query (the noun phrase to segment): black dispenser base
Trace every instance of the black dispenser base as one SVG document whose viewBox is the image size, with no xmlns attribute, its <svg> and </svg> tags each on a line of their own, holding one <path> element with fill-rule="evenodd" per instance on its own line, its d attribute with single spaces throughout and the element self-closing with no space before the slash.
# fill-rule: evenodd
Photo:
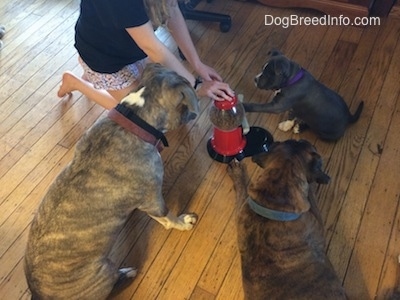
<svg viewBox="0 0 400 300">
<path fill-rule="evenodd" d="M 208 140 L 207 145 L 208 154 L 212 159 L 222 163 L 228 163 L 234 159 L 241 160 L 246 157 L 250 157 L 257 154 L 264 152 L 268 152 L 270 147 L 273 142 L 273 137 L 271 133 L 264 128 L 252 126 L 247 134 L 245 135 L 246 139 L 246 144 L 243 150 L 238 153 L 234 155 L 225 155 L 218 153 L 214 149 L 211 144 L 211 139 Z"/>
</svg>

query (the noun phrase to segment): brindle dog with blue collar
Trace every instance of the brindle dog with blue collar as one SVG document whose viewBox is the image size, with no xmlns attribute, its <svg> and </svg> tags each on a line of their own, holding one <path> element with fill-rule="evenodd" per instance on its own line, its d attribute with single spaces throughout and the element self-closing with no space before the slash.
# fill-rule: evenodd
<svg viewBox="0 0 400 300">
<path fill-rule="evenodd" d="M 117 108 L 111 111 L 108 117 L 98 120 L 77 143 L 74 157 L 70 164 L 63 170 L 52 184 L 40 205 L 32 223 L 25 256 L 25 271 L 27 280 L 33 299 L 105 299 L 119 284 L 136 275 L 136 270 L 132 268 L 119 269 L 110 259 L 109 255 L 119 233 L 134 209 L 141 209 L 168 229 L 191 230 L 198 217 L 194 214 L 183 214 L 178 217 L 169 212 L 162 195 L 163 169 L 163 162 L 159 153 L 161 143 L 167 145 L 164 133 L 192 120 L 198 113 L 198 100 L 195 92 L 188 81 L 176 73 L 156 64 L 150 64 L 145 68 L 141 82 L 143 86 L 140 90 L 127 96 Z"/>
<path fill-rule="evenodd" d="M 279 129 L 286 131 L 295 128 L 294 132 L 298 133 L 304 129 L 308 128 L 318 135 L 322 139 L 330 141 L 334 141 L 342 137 L 348 125 L 356 122 L 359 118 L 363 108 L 363 102 L 360 103 L 354 115 L 351 114 L 347 105 L 343 98 L 338 94 L 314 78 L 307 70 L 303 69 L 300 65 L 284 56 L 281 52 L 275 50 L 270 52 L 270 57 L 268 61 L 264 66 L 262 72 L 255 77 L 255 84 L 260 89 L 277 91 L 274 97 L 269 103 L 243 103 L 246 112 L 252 112 L 281 113 L 289 111 L 289 120 L 279 123 Z"/>
<path fill-rule="evenodd" d="M 238 244 L 241 257 L 242 277 L 245 299 L 251 300 L 278 299 L 314 300 L 329 299 L 346 299 L 345 292 L 332 266 L 325 253 L 324 227 L 315 200 L 313 182 L 327 184 L 331 178 L 322 171 L 322 159 L 313 146 L 305 140 L 290 140 L 283 142 L 277 142 L 272 145 L 269 152 L 256 155 L 252 159 L 263 169 L 258 169 L 258 178 L 247 187 L 248 180 L 245 165 L 234 160 L 228 166 L 228 172 L 233 181 L 237 196 L 238 216 L 237 224 L 238 228 Z"/>
</svg>

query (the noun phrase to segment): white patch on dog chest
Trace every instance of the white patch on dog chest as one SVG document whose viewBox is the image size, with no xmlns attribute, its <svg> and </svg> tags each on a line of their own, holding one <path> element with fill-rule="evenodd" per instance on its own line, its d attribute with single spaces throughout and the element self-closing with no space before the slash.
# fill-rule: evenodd
<svg viewBox="0 0 400 300">
<path fill-rule="evenodd" d="M 142 93 L 144 92 L 145 87 L 142 87 L 142 88 L 135 92 L 133 92 L 129 94 L 124 98 L 123 98 L 122 102 L 131 105 L 136 105 L 142 108 L 145 103 L 145 99 L 142 97 Z"/>
</svg>

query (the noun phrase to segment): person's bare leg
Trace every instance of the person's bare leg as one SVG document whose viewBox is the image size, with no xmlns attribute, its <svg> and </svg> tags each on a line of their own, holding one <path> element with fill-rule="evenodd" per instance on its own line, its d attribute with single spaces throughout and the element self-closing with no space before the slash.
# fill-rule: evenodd
<svg viewBox="0 0 400 300">
<path fill-rule="evenodd" d="M 126 95 L 134 89 L 138 84 L 134 83 L 130 86 L 121 90 L 116 90 L 108 91 L 99 89 L 95 89 L 91 83 L 75 75 L 71 72 L 68 71 L 63 74 L 62 83 L 57 94 L 59 97 L 63 97 L 68 94 L 70 94 L 74 91 L 78 91 L 80 92 L 92 101 L 96 102 L 98 104 L 107 109 L 111 109 L 115 107 Z"/>
</svg>

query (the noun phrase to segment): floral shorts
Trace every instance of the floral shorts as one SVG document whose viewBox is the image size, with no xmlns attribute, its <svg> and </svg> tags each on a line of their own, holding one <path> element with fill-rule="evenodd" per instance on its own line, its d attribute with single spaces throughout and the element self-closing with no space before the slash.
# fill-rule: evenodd
<svg viewBox="0 0 400 300">
<path fill-rule="evenodd" d="M 109 73 L 101 73 L 94 71 L 79 57 L 79 61 L 84 71 L 83 78 L 93 84 L 94 88 L 98 89 L 111 90 L 121 90 L 131 85 L 140 79 L 145 66 L 147 62 L 147 58 L 138 61 L 132 64 L 126 66 L 117 72 L 108 74 Z"/>
</svg>

